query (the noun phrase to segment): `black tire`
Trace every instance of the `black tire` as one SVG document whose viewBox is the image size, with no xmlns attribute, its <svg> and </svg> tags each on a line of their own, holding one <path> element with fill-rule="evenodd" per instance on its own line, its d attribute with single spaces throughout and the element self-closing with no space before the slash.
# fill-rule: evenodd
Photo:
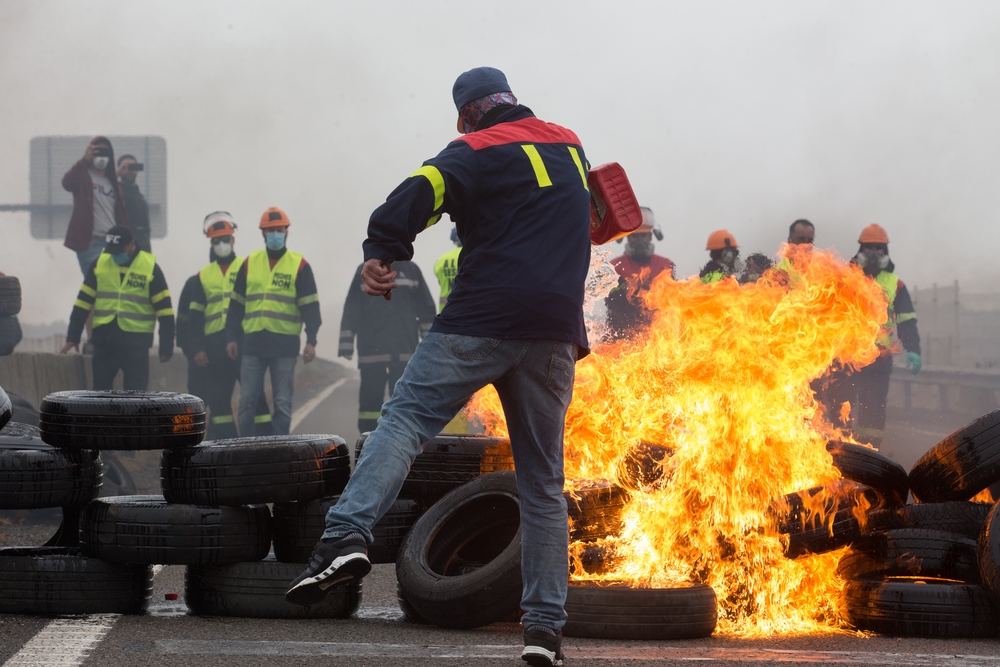
<svg viewBox="0 0 1000 667">
<path fill-rule="evenodd" d="M 977 557 L 983 584 L 996 604 L 1000 606 L 1000 509 L 1000 502 L 992 506 L 978 538 Z"/>
<path fill-rule="evenodd" d="M 3 428 L 11 420 L 13 413 L 13 407 L 10 399 L 6 392 L 0 386 L 0 428 Z"/>
<path fill-rule="evenodd" d="M 67 391 L 50 394 L 43 399 L 40 408 L 40 427 L 43 440 L 57 447 L 121 450 L 151 450 L 195 446 L 203 440 L 206 425 L 204 401 L 196 396 L 166 392 L 126 391 Z"/>
<path fill-rule="evenodd" d="M 0 613 L 15 614 L 66 615 L 107 613 L 118 614 L 142 614 L 150 598 L 152 586 L 152 571 L 148 566 L 115 564 L 81 555 L 78 549 L 55 547 L 11 547 L 0 549 Z"/>
<path fill-rule="evenodd" d="M 332 496 L 341 492 L 346 485 L 350 474 L 349 449 L 341 437 L 329 435 L 280 435 L 208 441 L 194 447 L 164 450 L 161 459 L 161 484 L 164 497 L 168 502 L 207 505 L 233 505 L 303 501 Z"/>
<path fill-rule="evenodd" d="M 22 397 L 12 392 L 7 392 L 12 404 L 13 410 L 11 421 L 17 422 L 37 427 L 39 426 L 39 412 L 31 403 Z"/>
<path fill-rule="evenodd" d="M 439 435 L 428 442 L 421 453 L 416 457 L 402 486 L 399 496 L 415 500 L 428 508 L 449 492 L 476 478 L 492 472 L 514 470 L 514 465 L 509 440 L 490 436 L 458 435 Z M 366 437 L 363 435 L 356 444 L 355 461 L 360 459 Z"/>
<path fill-rule="evenodd" d="M 325 519 L 328 509 L 335 504 L 339 497 L 303 502 L 275 503 L 273 509 L 273 543 L 275 555 L 280 562 L 308 563 L 312 550 L 321 537 L 325 529 Z M 386 513 L 372 528 L 374 543 L 368 547 L 368 560 L 374 564 L 395 563 L 399 549 L 412 526 L 425 511 L 415 500 L 397 499 Z"/>
<path fill-rule="evenodd" d="M 938 531 L 911 529 L 896 529 L 880 533 L 870 533 L 855 540 L 849 551 L 840 561 L 837 572 L 843 579 L 854 579 L 892 576 L 937 577 L 978 584 L 980 579 L 977 557 L 977 539 Z"/>
<path fill-rule="evenodd" d="M 863 530 L 867 533 L 907 528 L 942 531 L 977 539 L 992 506 L 988 503 L 964 501 L 951 501 L 942 503 L 921 503 L 888 508 L 869 513 Z"/>
<path fill-rule="evenodd" d="M 403 613 L 404 620 L 410 623 L 424 625 L 430 624 L 426 621 L 406 598 L 399 584 L 397 582 L 397 601 L 400 609 Z"/>
<path fill-rule="evenodd" d="M 102 487 L 102 461 L 98 450 L 77 450 L 57 449 L 43 442 L 37 428 L 11 421 L 0 432 L 0 509 L 34 509 L 82 506 L 97 497 Z"/>
<path fill-rule="evenodd" d="M 671 472 L 668 467 L 674 450 L 665 446 L 641 441 L 637 446 L 631 449 L 621 460 L 617 467 L 616 474 L 618 482 L 628 490 L 648 492 L 659 488 L 671 478 Z"/>
<path fill-rule="evenodd" d="M 22 338 L 22 332 L 17 318 L 9 316 L 0 316 L 0 356 L 7 356 L 13 353 L 17 345 Z"/>
<path fill-rule="evenodd" d="M 1000 480 L 1000 408 L 979 418 L 945 438 L 921 457 L 910 471 L 909 478 L 911 490 L 917 502 L 940 502 L 952 500 L 968 500 L 987 487 Z"/>
<path fill-rule="evenodd" d="M 569 522 L 569 542 L 591 542 L 620 534 L 622 528 L 621 513 L 629 498 L 629 493 L 623 488 L 605 481 L 598 481 L 587 487 L 563 492 L 567 502 Z"/>
<path fill-rule="evenodd" d="M 901 579 L 852 580 L 847 583 L 843 591 L 843 608 L 850 623 L 858 629 L 887 635 L 938 638 L 969 638 L 997 636 L 1000 618 L 985 589 L 977 585 L 930 578 L 925 580 Z"/>
<path fill-rule="evenodd" d="M 859 445 L 841 442 L 831 441 L 826 446 L 832 457 L 834 466 L 840 471 L 844 478 L 871 487 L 883 495 L 889 502 L 899 505 L 905 504 L 909 490 L 906 470 L 897 462 L 875 450 Z"/>
<path fill-rule="evenodd" d="M 80 541 L 84 554 L 113 562 L 149 564 L 216 564 L 262 560 L 270 550 L 270 514 L 266 505 L 214 507 L 168 504 L 159 496 L 118 496 L 94 500 L 87 507 L 81 520 Z"/>
<path fill-rule="evenodd" d="M 870 509 L 882 509 L 884 501 L 876 491 L 860 484 L 846 480 L 839 480 L 829 484 L 786 495 L 774 508 L 778 532 L 789 536 L 789 542 L 785 552 L 786 556 L 793 559 L 806 554 L 828 552 L 850 544 L 861 535 L 861 526 L 857 515 L 860 511 L 857 507 L 862 503 Z M 825 512 L 822 516 L 806 511 L 803 497 L 812 497 L 819 494 L 827 494 L 824 502 Z M 830 511 L 835 514 L 831 525 L 829 518 Z"/>
<path fill-rule="evenodd" d="M 574 582 L 569 583 L 565 608 L 568 616 L 563 632 L 564 636 L 612 639 L 658 640 L 697 638 L 712 635 L 717 622 L 716 596 L 712 588 L 701 583 L 679 588 L 633 588 L 621 582 Z"/>
<path fill-rule="evenodd" d="M 20 283 L 18 278 L 13 276 L 0 276 L 0 316 L 4 317 L 15 316 L 19 314 L 22 306 L 22 292 Z"/>
<path fill-rule="evenodd" d="M 280 563 L 270 556 L 259 562 L 243 562 L 226 565 L 190 565 L 185 570 L 185 601 L 192 612 L 199 615 L 283 619 L 328 618 L 348 618 L 360 607 L 362 595 L 362 582 L 358 580 L 346 586 L 332 588 L 321 602 L 311 605 L 298 605 L 286 601 L 285 594 L 289 585 L 305 568 L 305 564 Z"/>
<path fill-rule="evenodd" d="M 434 505 L 416 522 L 403 543 L 396 562 L 397 580 L 405 598 L 424 619 L 441 627 L 465 629 L 483 626 L 510 618 L 518 612 L 522 593 L 521 558 L 521 536 L 517 485 L 514 472 L 500 472 L 482 476 L 451 492 Z"/>
</svg>

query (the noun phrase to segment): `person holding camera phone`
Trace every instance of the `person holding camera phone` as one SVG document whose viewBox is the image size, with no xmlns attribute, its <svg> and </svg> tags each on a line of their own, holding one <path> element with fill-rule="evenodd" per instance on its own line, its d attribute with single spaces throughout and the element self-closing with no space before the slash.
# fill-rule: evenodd
<svg viewBox="0 0 1000 667">
<path fill-rule="evenodd" d="M 115 167 L 113 149 L 110 140 L 103 136 L 96 136 L 88 145 L 83 156 L 62 178 L 62 187 L 73 194 L 73 208 L 64 244 L 76 252 L 81 271 L 85 277 L 106 246 L 105 237 L 113 226 L 129 226 L 124 198 Z"/>
<path fill-rule="evenodd" d="M 144 170 L 144 165 L 138 162 L 132 154 L 125 154 L 118 158 L 118 166 L 117 173 L 124 196 L 126 213 L 133 236 L 139 250 L 151 253 L 150 234 L 149 211 L 148 204 L 136 183 L 137 173 Z"/>
</svg>

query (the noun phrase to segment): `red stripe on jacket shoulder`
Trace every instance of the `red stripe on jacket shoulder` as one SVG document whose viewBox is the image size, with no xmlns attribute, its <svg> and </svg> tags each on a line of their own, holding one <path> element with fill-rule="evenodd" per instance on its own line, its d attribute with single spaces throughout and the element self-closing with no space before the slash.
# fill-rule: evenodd
<svg viewBox="0 0 1000 667">
<path fill-rule="evenodd" d="M 577 135 L 566 128 L 532 117 L 516 121 L 501 123 L 484 130 L 461 136 L 455 141 L 465 141 L 474 151 L 494 146 L 524 142 L 535 143 L 549 143 L 581 145 Z"/>
</svg>

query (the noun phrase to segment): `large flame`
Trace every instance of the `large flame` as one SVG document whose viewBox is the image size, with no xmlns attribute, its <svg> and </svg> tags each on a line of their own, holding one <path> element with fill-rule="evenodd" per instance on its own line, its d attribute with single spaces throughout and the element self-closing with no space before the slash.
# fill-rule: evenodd
<svg viewBox="0 0 1000 667">
<path fill-rule="evenodd" d="M 640 586 L 667 586 L 690 582 L 709 583 L 719 599 L 719 632 L 747 636 L 808 632 L 837 627 L 840 583 L 834 573 L 841 552 L 788 559 L 769 512 L 774 499 L 840 478 L 824 445 L 834 432 L 814 399 L 810 384 L 835 363 L 857 367 L 869 364 L 879 355 L 875 342 L 886 315 L 886 298 L 878 285 L 831 252 L 790 246 L 783 250 L 794 269 L 769 271 L 757 283 L 740 286 L 733 278 L 705 286 L 696 278 L 678 282 L 661 273 L 644 299 L 654 313 L 650 330 L 633 339 L 600 346 L 577 365 L 574 395 L 566 420 L 565 451 L 568 488 L 584 480 L 611 479 L 634 489 L 625 510 L 623 533 L 605 540 L 604 545 L 615 557 L 611 572 L 590 576 L 577 569 L 576 578 L 624 579 Z M 657 443 L 673 451 L 662 464 L 670 481 L 646 489 L 620 478 L 623 460 L 642 443 Z M 502 410 L 494 391 L 489 387 L 474 398 L 470 410 L 492 434 L 505 435 Z"/>
</svg>

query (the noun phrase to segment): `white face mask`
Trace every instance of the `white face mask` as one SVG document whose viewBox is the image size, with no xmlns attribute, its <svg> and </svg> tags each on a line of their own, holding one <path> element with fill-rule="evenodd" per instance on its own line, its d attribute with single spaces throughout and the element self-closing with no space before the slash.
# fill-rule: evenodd
<svg viewBox="0 0 1000 667">
<path fill-rule="evenodd" d="M 109 158 L 105 156 L 98 156 L 93 159 L 93 166 L 96 170 L 101 171 L 105 170 L 109 162 Z"/>
<path fill-rule="evenodd" d="M 229 256 L 232 252 L 232 243 L 222 242 L 213 245 L 214 252 L 217 257 L 221 258 L 225 258 Z"/>
</svg>

